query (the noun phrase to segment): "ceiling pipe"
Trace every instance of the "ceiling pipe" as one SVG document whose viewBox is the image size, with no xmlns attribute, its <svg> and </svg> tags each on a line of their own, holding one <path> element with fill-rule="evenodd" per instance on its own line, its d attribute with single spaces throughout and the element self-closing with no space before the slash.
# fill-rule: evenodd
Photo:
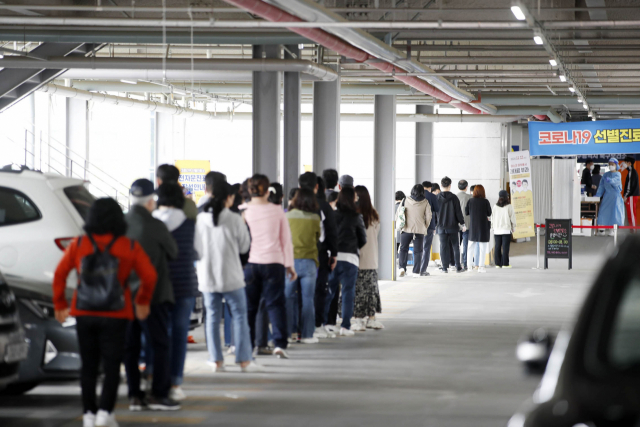
<svg viewBox="0 0 640 427">
<path fill-rule="evenodd" d="M 291 72 L 301 72 L 325 81 L 333 81 L 339 78 L 338 73 L 330 68 L 307 60 L 263 59 L 166 59 L 133 58 L 83 57 L 76 58 L 72 57 L 52 57 L 45 61 L 36 60 L 17 56 L 6 56 L 0 60 L 0 68 L 45 69 L 103 69 L 166 70 L 201 71 L 211 70 L 232 71 Z"/>
</svg>

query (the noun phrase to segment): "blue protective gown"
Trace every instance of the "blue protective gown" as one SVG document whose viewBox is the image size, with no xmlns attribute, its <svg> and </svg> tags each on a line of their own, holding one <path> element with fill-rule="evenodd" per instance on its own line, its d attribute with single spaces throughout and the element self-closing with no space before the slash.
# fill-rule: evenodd
<svg viewBox="0 0 640 427">
<path fill-rule="evenodd" d="M 601 197 L 601 201 L 598 216 L 597 225 L 624 225 L 624 202 L 621 193 L 622 190 L 621 175 L 618 171 L 614 172 L 608 171 L 602 177 L 595 197 Z"/>
</svg>

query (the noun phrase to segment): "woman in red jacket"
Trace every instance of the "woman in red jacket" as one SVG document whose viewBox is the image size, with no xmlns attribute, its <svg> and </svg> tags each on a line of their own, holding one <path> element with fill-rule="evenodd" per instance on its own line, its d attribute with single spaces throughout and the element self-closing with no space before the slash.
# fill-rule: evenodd
<svg viewBox="0 0 640 427">
<path fill-rule="evenodd" d="M 135 299 L 135 315 L 142 320 L 148 316 L 150 301 L 156 284 L 157 274 L 147 255 L 139 244 L 125 237 L 126 225 L 121 208 L 114 199 L 104 198 L 95 201 L 87 215 L 84 229 L 87 234 L 73 240 L 67 249 L 55 272 L 53 287 L 53 298 L 56 319 L 63 323 L 69 315 L 76 317 L 76 326 L 82 362 L 81 383 L 84 415 L 83 420 L 84 427 L 100 426 L 117 427 L 113 413 L 120 378 L 119 373 L 124 351 L 126 324 L 135 316 L 128 279 L 133 269 L 141 281 Z M 80 290 L 74 292 L 70 310 L 65 296 L 66 279 L 73 268 L 78 272 Z M 98 302 L 99 295 L 92 289 L 97 279 L 102 284 L 112 284 L 111 289 L 119 298 Z M 96 403 L 96 384 L 101 360 L 103 365 L 104 381 L 100 403 Z M 102 264 L 98 263 L 91 267 L 91 262 L 82 262 L 95 254 L 100 255 Z M 105 265 L 117 268 L 117 275 L 114 269 L 104 268 Z M 120 285 L 122 289 L 113 287 L 113 282 Z"/>
</svg>

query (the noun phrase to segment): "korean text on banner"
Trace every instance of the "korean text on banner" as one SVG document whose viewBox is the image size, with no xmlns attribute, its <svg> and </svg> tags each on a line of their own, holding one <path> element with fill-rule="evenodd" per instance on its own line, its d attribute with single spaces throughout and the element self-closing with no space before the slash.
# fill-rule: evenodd
<svg viewBox="0 0 640 427">
<path fill-rule="evenodd" d="M 184 187 L 188 189 L 193 193 L 196 204 L 205 193 L 205 177 L 208 172 L 210 172 L 210 161 L 206 160 L 177 160 L 174 165 L 179 169 L 180 173 L 179 183 Z"/>
<path fill-rule="evenodd" d="M 535 236 L 532 185 L 530 159 L 529 151 L 520 151 L 518 152 L 508 152 L 508 162 L 512 205 L 513 205 L 516 216 L 516 228 L 513 236 L 515 239 Z"/>
<path fill-rule="evenodd" d="M 602 154 L 617 154 L 640 153 L 640 119 L 629 119 L 625 120 L 590 121 L 563 123 L 529 122 L 529 137 L 531 156 L 588 156 Z"/>
</svg>

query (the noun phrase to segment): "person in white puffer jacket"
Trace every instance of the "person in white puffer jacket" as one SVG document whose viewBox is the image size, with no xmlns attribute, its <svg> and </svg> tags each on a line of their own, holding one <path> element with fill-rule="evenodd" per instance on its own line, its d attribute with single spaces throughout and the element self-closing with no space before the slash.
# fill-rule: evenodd
<svg viewBox="0 0 640 427">
<path fill-rule="evenodd" d="M 516 227 L 516 217 L 514 209 L 510 202 L 508 191 L 502 190 L 499 193 L 499 200 L 492 210 L 491 219 L 491 226 L 494 233 L 495 247 L 495 262 L 497 268 L 511 268 L 509 257 L 510 243 Z"/>
</svg>

